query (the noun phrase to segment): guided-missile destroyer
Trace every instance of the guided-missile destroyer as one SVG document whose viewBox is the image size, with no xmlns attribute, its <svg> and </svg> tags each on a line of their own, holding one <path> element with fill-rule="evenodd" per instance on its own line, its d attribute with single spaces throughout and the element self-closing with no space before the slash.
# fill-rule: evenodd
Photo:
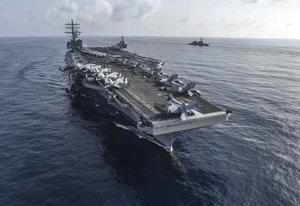
<svg viewBox="0 0 300 206">
<path fill-rule="evenodd" d="M 204 43 L 201 37 L 200 41 L 194 41 L 190 43 L 188 44 L 190 45 L 203 47 L 201 46 L 209 46 L 209 44 L 208 43 Z"/>
<path fill-rule="evenodd" d="M 122 36 L 120 42 L 118 43 L 114 46 L 113 47 L 113 48 L 120 49 L 126 49 L 127 47 L 127 42 L 126 44 L 124 36 Z"/>
<path fill-rule="evenodd" d="M 197 90 L 194 82 L 185 83 L 178 79 L 178 74 L 169 75 L 162 72 L 164 62 L 153 58 L 144 57 L 124 50 L 126 44 L 122 36 L 121 42 L 115 46 L 109 47 L 83 47 L 82 42 L 79 38 L 79 24 L 72 22 L 66 25 L 67 32 L 70 36 L 70 40 L 67 44 L 67 50 L 65 60 L 67 66 L 80 78 L 81 84 L 95 95 L 100 97 L 105 100 L 106 104 L 111 106 L 127 117 L 139 133 L 148 140 L 161 146 L 169 151 L 173 151 L 173 142 L 177 137 L 175 132 L 197 128 L 226 121 L 231 112 L 221 108 L 211 103 L 202 97 L 201 91 Z"/>
</svg>

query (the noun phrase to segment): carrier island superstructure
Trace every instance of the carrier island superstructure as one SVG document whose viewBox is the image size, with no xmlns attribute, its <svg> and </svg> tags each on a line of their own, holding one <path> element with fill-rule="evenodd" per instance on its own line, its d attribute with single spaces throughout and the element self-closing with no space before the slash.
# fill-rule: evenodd
<svg viewBox="0 0 300 206">
<path fill-rule="evenodd" d="M 162 72 L 164 62 L 153 58 L 145 57 L 123 50 L 128 47 L 123 36 L 119 44 L 109 47 L 83 47 L 82 42 L 79 38 L 79 24 L 72 22 L 66 25 L 66 33 L 70 35 L 70 40 L 67 44 L 67 50 L 65 58 L 66 66 L 73 71 L 81 80 L 83 86 L 102 98 L 108 104 L 120 112 L 129 119 L 139 133 L 143 134 L 143 137 L 163 147 L 169 151 L 173 150 L 173 143 L 177 136 L 175 132 L 193 129 L 226 121 L 231 112 L 223 109 L 211 103 L 202 97 L 202 93 L 195 88 L 196 83 L 192 82 L 185 83 L 179 80 L 178 74 L 169 75 Z"/>
</svg>

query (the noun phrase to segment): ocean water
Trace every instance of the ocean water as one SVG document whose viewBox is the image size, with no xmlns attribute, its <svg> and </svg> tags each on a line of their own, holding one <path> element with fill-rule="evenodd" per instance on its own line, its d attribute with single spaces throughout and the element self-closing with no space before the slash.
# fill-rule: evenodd
<svg viewBox="0 0 300 206">
<path fill-rule="evenodd" d="M 128 37 L 129 51 L 166 61 L 164 72 L 178 73 L 182 79 L 195 81 L 206 98 L 224 108 L 232 110 L 233 114 L 226 123 L 178 133 L 179 138 L 174 144 L 175 154 L 172 156 L 159 147 L 140 138 L 132 132 L 116 126 L 112 123 L 120 117 L 103 115 L 100 109 L 90 108 L 75 101 L 67 95 L 66 90 L 71 87 L 68 75 L 59 69 L 65 66 L 63 60 L 67 38 L 62 37 L 40 38 L 0 38 L 0 205 L 161 205 L 280 205 L 300 205 L 300 40 L 221 39 L 209 38 L 204 40 L 210 43 L 210 47 L 195 47 L 187 45 L 194 38 L 140 37 Z M 118 41 L 119 37 L 82 37 L 87 46 L 108 46 Z"/>
</svg>

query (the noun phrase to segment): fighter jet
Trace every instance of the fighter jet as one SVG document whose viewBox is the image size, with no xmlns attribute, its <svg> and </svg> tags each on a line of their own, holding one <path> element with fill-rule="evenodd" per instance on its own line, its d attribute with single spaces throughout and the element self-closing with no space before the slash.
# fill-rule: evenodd
<svg viewBox="0 0 300 206">
<path fill-rule="evenodd" d="M 187 104 L 187 103 L 180 102 L 174 98 L 172 94 L 169 94 L 168 97 L 168 99 L 166 103 L 166 109 L 168 114 L 172 114 L 181 113 L 181 117 L 180 115 L 181 120 L 186 120 L 189 115 L 193 115 L 194 114 L 192 110 L 198 106 L 199 106 L 199 103 L 195 100 Z"/>
<path fill-rule="evenodd" d="M 193 89 L 195 87 L 196 83 L 194 82 L 190 82 L 181 86 L 176 85 L 172 84 L 171 87 L 172 85 L 172 90 L 173 92 L 177 92 L 181 94 L 187 93 L 191 96 L 193 95 L 191 91 L 190 93 L 190 89 Z"/>
<path fill-rule="evenodd" d="M 126 77 L 124 81 L 124 77 L 120 77 L 122 78 L 119 78 L 114 81 L 112 79 L 108 78 L 108 81 L 110 82 L 106 82 L 106 84 L 105 88 L 111 87 L 120 88 L 124 87 L 124 86 L 128 85 L 128 80 Z"/>
<path fill-rule="evenodd" d="M 172 81 L 178 78 L 178 74 L 174 74 L 169 77 L 163 77 L 159 82 L 166 85 L 171 85 Z"/>
</svg>

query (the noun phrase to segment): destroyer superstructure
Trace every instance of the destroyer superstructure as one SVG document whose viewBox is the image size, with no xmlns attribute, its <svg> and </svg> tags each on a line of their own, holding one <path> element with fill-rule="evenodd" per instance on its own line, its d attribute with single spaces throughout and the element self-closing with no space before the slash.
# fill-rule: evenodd
<svg viewBox="0 0 300 206">
<path fill-rule="evenodd" d="M 195 88 L 195 82 L 184 83 L 178 79 L 178 74 L 169 75 L 162 72 L 164 62 L 156 59 L 140 56 L 136 54 L 113 47 L 84 47 L 72 44 L 73 38 L 72 36 L 68 48 L 73 51 L 68 51 L 66 55 L 77 59 L 76 63 L 68 64 L 81 80 L 83 86 L 89 89 L 106 100 L 107 104 L 111 105 L 131 120 L 132 123 L 143 136 L 149 140 L 171 151 L 173 142 L 176 138 L 176 135 L 166 135 L 170 133 L 196 128 L 226 121 L 230 111 L 222 109 L 203 98 L 201 92 Z"/>
<path fill-rule="evenodd" d="M 122 36 L 119 43 L 118 43 L 114 46 L 112 47 L 118 49 L 120 50 L 128 48 L 127 47 L 127 42 L 126 44 L 124 36 Z"/>
</svg>

